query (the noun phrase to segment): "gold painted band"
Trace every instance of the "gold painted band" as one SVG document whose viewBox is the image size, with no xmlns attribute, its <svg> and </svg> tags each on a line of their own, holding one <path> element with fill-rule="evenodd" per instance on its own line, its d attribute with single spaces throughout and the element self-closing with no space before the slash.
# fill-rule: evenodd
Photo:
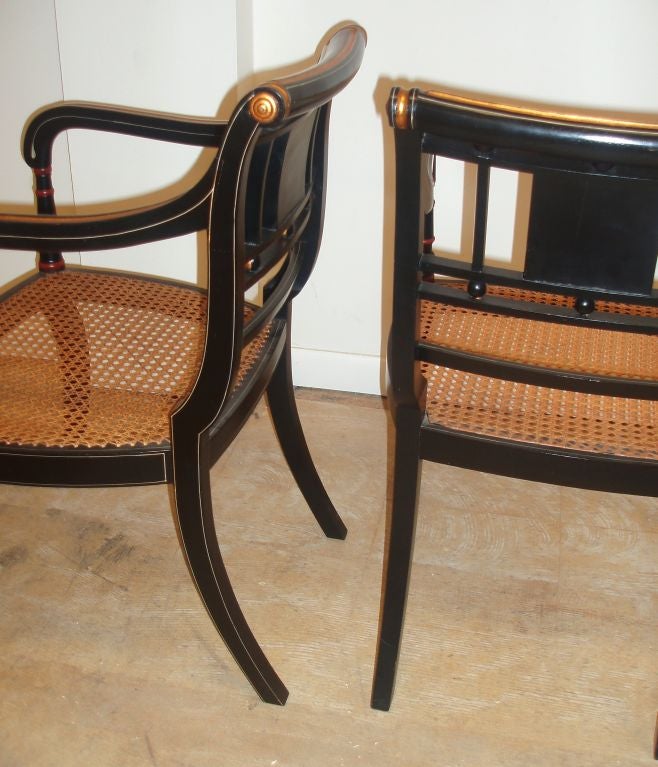
<svg viewBox="0 0 658 767">
<path fill-rule="evenodd" d="M 430 90 L 426 92 L 428 96 L 452 103 L 462 105 L 468 108 L 479 110 L 483 109 L 507 113 L 515 116 L 554 121 L 571 122 L 620 129 L 643 130 L 658 131 L 658 123 L 653 123 L 619 119 L 595 115 L 571 113 L 511 105 L 506 103 L 489 101 L 471 98 L 440 91 Z"/>
</svg>

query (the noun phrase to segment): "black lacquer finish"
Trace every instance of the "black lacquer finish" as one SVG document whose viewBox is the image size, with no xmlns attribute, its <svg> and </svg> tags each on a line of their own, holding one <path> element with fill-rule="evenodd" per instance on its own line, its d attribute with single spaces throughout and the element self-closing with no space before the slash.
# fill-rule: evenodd
<svg viewBox="0 0 658 767">
<path fill-rule="evenodd" d="M 658 496 L 658 463 L 650 454 L 626 454 L 622 443 L 618 452 L 528 441 L 434 419 L 426 395 L 427 381 L 420 368 L 423 364 L 565 393 L 568 398 L 590 394 L 654 404 L 658 398 L 658 360 L 653 356 L 634 359 L 633 374 L 594 373 L 559 354 L 539 364 L 490 351 L 486 330 L 479 347 L 470 340 L 461 347 L 444 342 L 441 333 L 422 337 L 421 306 L 443 306 L 445 316 L 462 311 L 480 319 L 495 315 L 538 328 L 554 327 L 583 334 L 616 330 L 629 350 L 644 337 L 649 349 L 658 332 L 658 292 L 653 284 L 658 250 L 658 126 L 524 109 L 435 92 L 394 88 L 388 106 L 390 121 L 395 130 L 396 200 L 393 317 L 388 350 L 390 394 L 396 429 L 392 507 L 378 648 L 371 705 L 385 711 L 391 706 L 412 554 L 421 464 L 423 460 L 567 486 L 651 496 Z M 533 183 L 525 264 L 505 268 L 490 265 L 485 256 L 491 169 L 495 167 L 532 174 Z M 476 165 L 470 251 L 455 258 L 427 248 L 432 239 L 432 202 L 425 191 L 434 181 L 435 158 L 442 156 Z"/>
<path fill-rule="evenodd" d="M 291 470 L 325 534 L 342 539 L 347 531 L 327 495 L 310 457 L 296 410 L 290 364 L 291 301 L 307 281 L 317 257 L 323 224 L 330 102 L 358 72 L 365 47 L 365 32 L 358 26 L 346 25 L 330 37 L 317 64 L 294 76 L 267 83 L 244 97 L 228 122 L 148 112 L 94 104 L 66 102 L 45 108 L 32 118 L 25 132 L 24 157 L 35 173 L 38 215 L 0 215 L 0 248 L 40 251 L 40 280 L 58 280 L 64 265 L 61 252 L 125 247 L 207 229 L 209 241 L 206 340 L 195 383 L 171 414 L 169 439 L 155 446 L 98 447 L 0 444 L 0 481 L 30 484 L 85 486 L 172 482 L 181 543 L 194 582 L 216 628 L 259 695 L 267 702 L 284 704 L 288 693 L 260 648 L 244 618 L 226 573 L 215 533 L 208 470 L 235 437 L 264 393 L 268 394 L 275 427 Z M 63 216 L 56 214 L 50 168 L 53 141 L 61 131 L 72 129 L 107 131 L 171 142 L 216 148 L 215 157 L 203 178 L 181 195 L 151 206 L 117 213 Z M 236 383 L 244 346 L 269 327 L 265 340 L 243 381 Z M 259 283 L 264 298 L 245 324 L 245 289 Z M 66 384 L 67 408 L 86 400 Z M 84 327 L 73 348 L 79 347 L 84 371 Z M 31 279 L 2 295 L 16 296 Z"/>
</svg>

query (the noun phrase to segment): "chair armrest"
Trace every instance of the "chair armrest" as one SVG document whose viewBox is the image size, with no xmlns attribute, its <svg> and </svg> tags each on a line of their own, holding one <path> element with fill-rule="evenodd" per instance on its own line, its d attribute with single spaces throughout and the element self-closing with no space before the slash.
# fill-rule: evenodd
<svg viewBox="0 0 658 767">
<path fill-rule="evenodd" d="M 208 226 L 211 186 L 213 166 L 202 180 L 184 194 L 155 205 L 106 214 L 88 215 L 0 215 L 0 248 L 46 252 L 77 251 L 92 251 L 141 244 L 198 231 Z"/>
<path fill-rule="evenodd" d="M 188 145 L 208 147 L 219 147 L 226 130 L 226 123 L 215 119 L 194 117 L 90 103 L 69 101 L 43 108 L 30 119 L 25 128 L 23 139 L 23 157 L 31 168 L 46 168 L 51 165 L 52 147 L 54 140 L 60 132 L 71 128 L 105 131 Z"/>
</svg>

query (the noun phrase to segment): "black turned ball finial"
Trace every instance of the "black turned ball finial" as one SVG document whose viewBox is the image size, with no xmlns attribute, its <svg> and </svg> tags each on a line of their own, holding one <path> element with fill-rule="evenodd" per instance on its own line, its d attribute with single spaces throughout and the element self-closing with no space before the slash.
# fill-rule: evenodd
<svg viewBox="0 0 658 767">
<path fill-rule="evenodd" d="M 485 295 L 487 287 L 485 281 L 481 279 L 473 279 L 469 281 L 467 288 L 469 295 L 474 298 L 479 298 Z"/>
<path fill-rule="evenodd" d="M 595 302 L 592 298 L 584 296 L 580 296 L 576 298 L 575 305 L 575 309 L 582 315 L 587 315 L 594 311 L 596 307 Z"/>
</svg>

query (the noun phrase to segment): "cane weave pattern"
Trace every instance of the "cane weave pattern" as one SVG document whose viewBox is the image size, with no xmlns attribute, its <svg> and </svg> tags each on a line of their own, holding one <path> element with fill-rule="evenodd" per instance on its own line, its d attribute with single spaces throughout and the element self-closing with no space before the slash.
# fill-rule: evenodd
<svg viewBox="0 0 658 767">
<path fill-rule="evenodd" d="M 68 270 L 27 283 L 0 303 L 0 443 L 24 446 L 59 447 L 86 447 L 166 445 L 170 442 L 169 416 L 180 400 L 189 392 L 199 368 L 205 339 L 206 297 L 202 291 L 151 280 L 83 271 Z M 244 349 L 235 387 L 239 387 L 257 359 L 269 335 L 269 327 Z"/>
<path fill-rule="evenodd" d="M 427 414 L 430 422 L 462 431 L 506 439 L 594 452 L 658 460 L 658 402 L 580 393 L 489 378 L 421 362 L 422 372 L 427 381 Z M 658 380 L 658 336 L 580 327 L 507 316 L 422 300 L 420 310 L 420 340 L 431 344 L 484 357 L 534 366 L 630 379 Z M 499 293 L 518 300 L 539 300 L 545 303 L 563 304 L 568 299 L 502 288 Z M 627 308 L 628 313 L 646 316 L 658 316 L 658 308 L 646 306 Z M 603 311 L 622 312 L 624 305 L 609 303 L 596 307 Z"/>
</svg>

